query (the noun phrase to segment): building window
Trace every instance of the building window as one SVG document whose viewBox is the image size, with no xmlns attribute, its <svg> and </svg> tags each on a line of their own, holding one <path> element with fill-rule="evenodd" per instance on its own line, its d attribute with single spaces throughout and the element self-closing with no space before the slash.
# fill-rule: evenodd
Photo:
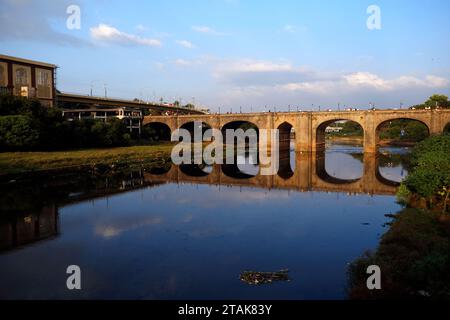
<svg viewBox="0 0 450 320">
<path fill-rule="evenodd" d="M 15 84 L 18 86 L 28 86 L 28 79 L 27 70 L 24 68 L 18 68 L 16 69 Z"/>
<path fill-rule="evenodd" d="M 50 70 L 40 69 L 36 69 L 36 77 L 37 97 L 40 98 L 51 98 L 52 96 L 52 87 L 51 80 L 52 82 L 51 72 Z"/>
<path fill-rule="evenodd" d="M 2 65 L 0 65 L 0 86 L 6 86 L 6 71 L 4 66 Z"/>
<path fill-rule="evenodd" d="M 50 76 L 49 71 L 43 70 L 37 70 L 37 85 L 44 86 L 50 86 Z"/>
</svg>

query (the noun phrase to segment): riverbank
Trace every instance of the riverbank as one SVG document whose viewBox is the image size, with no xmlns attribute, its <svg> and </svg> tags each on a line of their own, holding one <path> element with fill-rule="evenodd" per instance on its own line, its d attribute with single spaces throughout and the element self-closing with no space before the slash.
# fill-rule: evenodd
<svg viewBox="0 0 450 320">
<path fill-rule="evenodd" d="M 101 166 L 119 167 L 129 165 L 142 163 L 149 164 L 159 162 L 163 159 L 170 157 L 170 153 L 173 145 L 169 143 L 155 145 L 108 148 L 79 150 L 47 152 L 8 152 L 0 153 L 0 181 L 15 175 L 22 175 L 28 173 L 47 172 L 74 169 L 78 169 Z"/>
<path fill-rule="evenodd" d="M 377 299 L 450 299 L 450 255 L 450 220 L 448 216 L 433 212 L 408 207 L 392 217 L 389 230 L 384 234 L 376 251 L 367 253 L 349 265 L 349 298 L 358 300 Z M 381 290 L 367 290 L 367 268 L 372 265 L 379 266 L 382 274 L 381 281 Z"/>
<path fill-rule="evenodd" d="M 393 219 L 387 232 L 383 235 L 376 251 L 367 253 L 349 266 L 349 297 L 353 299 L 450 299 L 450 219 L 448 203 L 450 199 L 449 185 L 450 181 L 450 136 L 435 136 L 428 138 L 416 145 L 411 155 L 411 168 L 406 179 L 402 183 L 397 194 L 397 200 L 407 208 L 394 215 L 386 215 Z M 372 265 L 378 266 L 382 272 L 381 285 L 382 290 L 368 290 L 366 285 L 367 275 L 366 269 Z"/>
<path fill-rule="evenodd" d="M 361 136 L 327 136 L 326 140 L 329 141 L 337 143 L 348 144 L 363 144 L 364 140 L 365 139 Z M 413 141 L 398 140 L 392 139 L 383 139 L 378 142 L 380 146 L 406 147 L 411 147 L 418 143 L 417 142 Z"/>
<path fill-rule="evenodd" d="M 333 143 L 348 144 L 363 144 L 363 140 L 364 140 L 362 136 L 328 136 L 327 135 L 326 140 Z"/>
</svg>

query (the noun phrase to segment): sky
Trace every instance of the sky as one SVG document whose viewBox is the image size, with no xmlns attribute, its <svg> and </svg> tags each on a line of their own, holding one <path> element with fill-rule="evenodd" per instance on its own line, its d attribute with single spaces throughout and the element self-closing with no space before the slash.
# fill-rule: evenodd
<svg viewBox="0 0 450 320">
<path fill-rule="evenodd" d="M 172 102 L 176 100 L 208 107 L 213 111 L 286 111 L 298 108 L 302 110 L 333 109 L 348 107 L 368 108 L 371 103 L 379 108 L 407 106 L 424 102 L 429 96 L 436 93 L 450 95 L 450 29 L 448 25 L 450 1 L 434 0 L 425 1 L 345 0 L 292 1 L 236 0 L 147 1 L 129 0 L 0 0 L 0 53 L 58 65 L 57 86 L 60 91 L 102 96 L 106 93 L 110 97 Z M 69 10 L 71 5 L 78 6 L 80 12 Z M 374 5 L 379 11 L 367 10 Z"/>
</svg>

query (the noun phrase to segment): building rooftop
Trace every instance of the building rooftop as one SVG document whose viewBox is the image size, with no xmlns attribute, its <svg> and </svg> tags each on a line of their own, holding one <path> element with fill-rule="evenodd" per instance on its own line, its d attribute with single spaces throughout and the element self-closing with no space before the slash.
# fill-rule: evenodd
<svg viewBox="0 0 450 320">
<path fill-rule="evenodd" d="M 0 53 L 0 59 L 15 61 L 21 63 L 29 64 L 46 67 L 51 68 L 57 68 L 57 66 L 53 64 L 31 60 L 16 57 L 5 55 L 1 55 Z"/>
</svg>

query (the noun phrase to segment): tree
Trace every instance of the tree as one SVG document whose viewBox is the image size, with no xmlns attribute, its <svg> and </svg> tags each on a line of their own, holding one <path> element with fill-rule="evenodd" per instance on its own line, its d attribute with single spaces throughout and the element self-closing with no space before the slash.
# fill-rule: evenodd
<svg viewBox="0 0 450 320">
<path fill-rule="evenodd" d="M 436 107 L 443 108 L 450 108 L 450 103 L 447 96 L 446 95 L 442 95 L 434 94 L 425 102 L 425 105 L 430 108 L 435 109 Z"/>
<path fill-rule="evenodd" d="M 433 94 L 425 103 L 418 105 L 412 106 L 411 109 L 423 109 L 428 108 L 432 109 L 441 108 L 450 108 L 450 101 L 449 101 L 447 96 L 445 95 Z"/>
<path fill-rule="evenodd" d="M 0 146 L 1 150 L 19 150 L 28 149 L 32 147 L 36 146 L 39 139 L 39 132 L 34 128 L 34 124 L 32 120 L 29 116 L 19 115 L 12 115 L 8 116 L 0 116 Z"/>
<path fill-rule="evenodd" d="M 446 135 L 440 136 L 433 136 L 419 143 L 414 149 L 411 156 L 411 162 L 412 168 L 403 184 L 413 193 L 428 200 L 430 204 L 435 199 L 442 199 L 444 212 L 447 208 L 446 203 L 448 201 L 450 189 L 450 136 Z"/>
</svg>

